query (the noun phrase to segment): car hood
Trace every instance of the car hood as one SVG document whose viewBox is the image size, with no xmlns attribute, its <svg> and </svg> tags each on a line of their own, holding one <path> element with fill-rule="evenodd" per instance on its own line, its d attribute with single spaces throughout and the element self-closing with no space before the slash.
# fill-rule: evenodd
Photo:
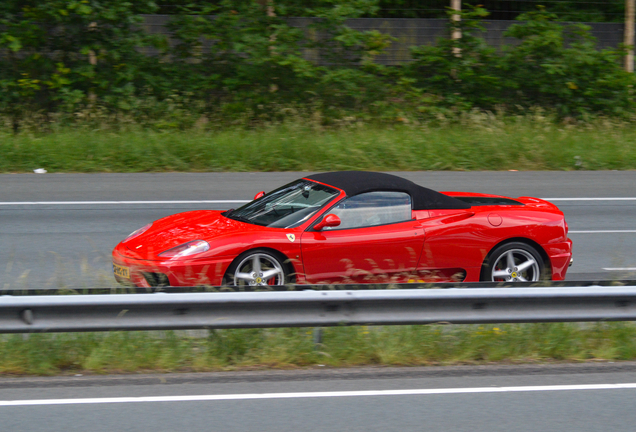
<svg viewBox="0 0 636 432">
<path fill-rule="evenodd" d="M 178 245 L 194 240 L 204 240 L 210 242 L 221 237 L 260 229 L 264 227 L 232 220 L 221 215 L 222 211 L 190 211 L 169 216 L 158 220 L 153 223 L 152 227 L 141 235 L 123 243 L 133 256 L 145 259 L 152 259 L 157 258 L 159 254 Z"/>
</svg>

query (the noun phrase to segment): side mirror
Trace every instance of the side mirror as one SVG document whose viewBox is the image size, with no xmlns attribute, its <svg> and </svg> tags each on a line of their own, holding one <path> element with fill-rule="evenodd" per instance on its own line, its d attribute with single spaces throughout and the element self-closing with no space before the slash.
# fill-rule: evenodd
<svg viewBox="0 0 636 432">
<path fill-rule="evenodd" d="M 340 225 L 341 224 L 341 220 L 340 219 L 337 215 L 333 214 L 327 214 L 318 224 L 314 225 L 314 230 L 319 231 L 320 231 L 326 227 L 335 227 Z"/>
<path fill-rule="evenodd" d="M 262 191 L 258 193 L 254 196 L 254 200 L 258 199 L 265 195 L 265 193 L 266 192 Z"/>
</svg>

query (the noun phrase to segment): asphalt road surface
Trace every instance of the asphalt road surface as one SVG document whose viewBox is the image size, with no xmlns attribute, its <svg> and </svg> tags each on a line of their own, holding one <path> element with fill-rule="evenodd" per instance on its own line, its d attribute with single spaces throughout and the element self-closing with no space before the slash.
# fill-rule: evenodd
<svg viewBox="0 0 636 432">
<path fill-rule="evenodd" d="M 167 173 L 157 174 L 0 174 L 0 288 L 105 286 L 112 284 L 110 252 L 117 243 L 132 231 L 158 218 L 181 211 L 197 209 L 225 209 L 238 206 L 262 190 L 268 191 L 309 173 L 204 173 L 198 174 Z M 636 171 L 576 172 L 414 172 L 396 173 L 432 189 L 495 193 L 513 197 L 532 196 L 550 199 L 564 211 L 574 243 L 575 261 L 568 274 L 568 280 L 636 279 Z"/>
<path fill-rule="evenodd" d="M 302 431 L 322 432 L 453 431 L 521 432 L 552 431 L 567 432 L 632 431 L 636 422 L 636 384 L 634 363 L 611 364 L 571 365 L 399 368 L 385 368 L 196 374 L 167 374 L 150 376 L 74 377 L 12 379 L 0 379 L 0 428 L 4 431 L 18 432 L 81 431 L 101 432 L 246 431 L 271 432 Z"/>
</svg>

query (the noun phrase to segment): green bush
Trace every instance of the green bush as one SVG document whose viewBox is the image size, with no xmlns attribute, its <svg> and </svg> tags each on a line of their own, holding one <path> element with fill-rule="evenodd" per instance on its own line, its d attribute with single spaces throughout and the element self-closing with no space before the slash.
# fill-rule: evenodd
<svg viewBox="0 0 636 432">
<path fill-rule="evenodd" d="M 461 21 L 449 20 L 450 31 L 459 30 L 463 34 L 460 39 L 440 39 L 436 46 L 415 47 L 412 51 L 414 62 L 404 67 L 404 75 L 413 80 L 413 85 L 423 91 L 432 92 L 440 97 L 442 105 L 464 108 L 494 109 L 503 107 L 510 111 L 520 108 L 540 107 L 555 111 L 562 116 L 579 116 L 602 113 L 607 115 L 629 117 L 634 106 L 633 86 L 636 82 L 633 74 L 625 72 L 622 68 L 623 48 L 596 50 L 596 40 L 589 33 L 590 27 L 580 24 L 564 25 L 556 21 L 557 16 L 541 10 L 520 15 L 518 24 L 513 24 L 504 35 L 519 39 L 519 44 L 506 47 L 499 53 L 485 43 L 484 39 L 475 35 L 482 29 L 479 20 L 487 15 L 484 9 L 478 7 L 461 13 Z"/>
<path fill-rule="evenodd" d="M 499 66 L 505 91 L 502 97 L 526 106 L 535 105 L 554 108 L 564 115 L 588 114 L 598 112 L 614 115 L 627 115 L 634 106 L 634 100 L 630 91 L 635 82 L 633 74 L 625 72 L 622 68 L 623 50 L 619 49 L 596 50 L 596 40 L 590 35 L 588 26 L 577 24 L 561 25 L 555 21 L 557 17 L 542 10 L 521 15 L 518 19 L 524 22 L 510 27 L 505 35 L 519 39 L 522 43 L 507 50 L 502 57 Z"/>
<path fill-rule="evenodd" d="M 500 78 L 497 68 L 499 60 L 494 48 L 488 46 L 483 38 L 478 37 L 476 33 L 483 30 L 479 20 L 488 14 L 485 9 L 478 7 L 459 13 L 461 20 L 457 21 L 452 18 L 456 11 L 449 11 L 449 35 L 456 31 L 461 32 L 461 39 L 439 38 L 436 46 L 421 46 L 412 48 L 413 62 L 405 66 L 404 75 L 413 79 L 413 85 L 427 92 L 436 94 L 442 97 L 443 105 L 469 109 L 473 107 L 490 108 L 501 102 L 500 93 Z"/>
<path fill-rule="evenodd" d="M 0 111 L 11 116 L 16 125 L 25 115 L 39 110 L 47 114 L 58 112 L 75 112 L 81 105 L 100 104 L 116 111 L 128 111 L 133 109 L 138 95 L 137 88 L 144 78 L 144 70 L 153 60 L 141 52 L 140 48 L 161 42 L 143 31 L 139 25 L 142 20 L 140 13 L 154 12 L 154 3 L 149 0 L 137 1 L 133 3 L 123 0 L 102 0 L 98 1 L 80 0 L 4 0 L 0 6 L 0 50 L 2 57 L 0 72 Z"/>
<path fill-rule="evenodd" d="M 223 0 L 211 5 L 185 8 L 168 23 L 176 45 L 169 51 L 174 62 L 170 65 L 172 76 L 184 75 L 174 83 L 179 90 L 197 94 L 204 98 L 208 112 L 220 107 L 226 115 L 252 113 L 256 118 L 277 119 L 271 108 L 272 104 L 298 103 L 329 108 L 336 107 L 358 108 L 378 98 L 373 91 L 384 88 L 372 63 L 373 57 L 388 45 L 389 38 L 376 31 L 363 32 L 355 31 L 344 25 L 345 20 L 373 11 L 375 0 L 323 1 L 314 2 L 311 8 L 301 8 L 300 12 L 315 18 L 305 30 L 292 26 L 278 14 L 285 11 L 286 3 L 274 2 L 271 7 L 251 0 Z M 321 59 L 332 66 L 320 66 L 306 59 L 305 52 L 320 52 Z"/>
</svg>

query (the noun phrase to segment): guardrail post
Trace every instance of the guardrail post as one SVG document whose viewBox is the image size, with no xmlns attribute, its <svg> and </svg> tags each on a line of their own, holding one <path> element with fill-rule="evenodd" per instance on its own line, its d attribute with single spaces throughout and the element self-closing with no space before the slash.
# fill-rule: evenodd
<svg viewBox="0 0 636 432">
<path fill-rule="evenodd" d="M 315 327 L 313 330 L 314 349 L 319 349 L 319 345 L 322 345 L 323 341 L 323 328 L 321 327 Z"/>
</svg>

